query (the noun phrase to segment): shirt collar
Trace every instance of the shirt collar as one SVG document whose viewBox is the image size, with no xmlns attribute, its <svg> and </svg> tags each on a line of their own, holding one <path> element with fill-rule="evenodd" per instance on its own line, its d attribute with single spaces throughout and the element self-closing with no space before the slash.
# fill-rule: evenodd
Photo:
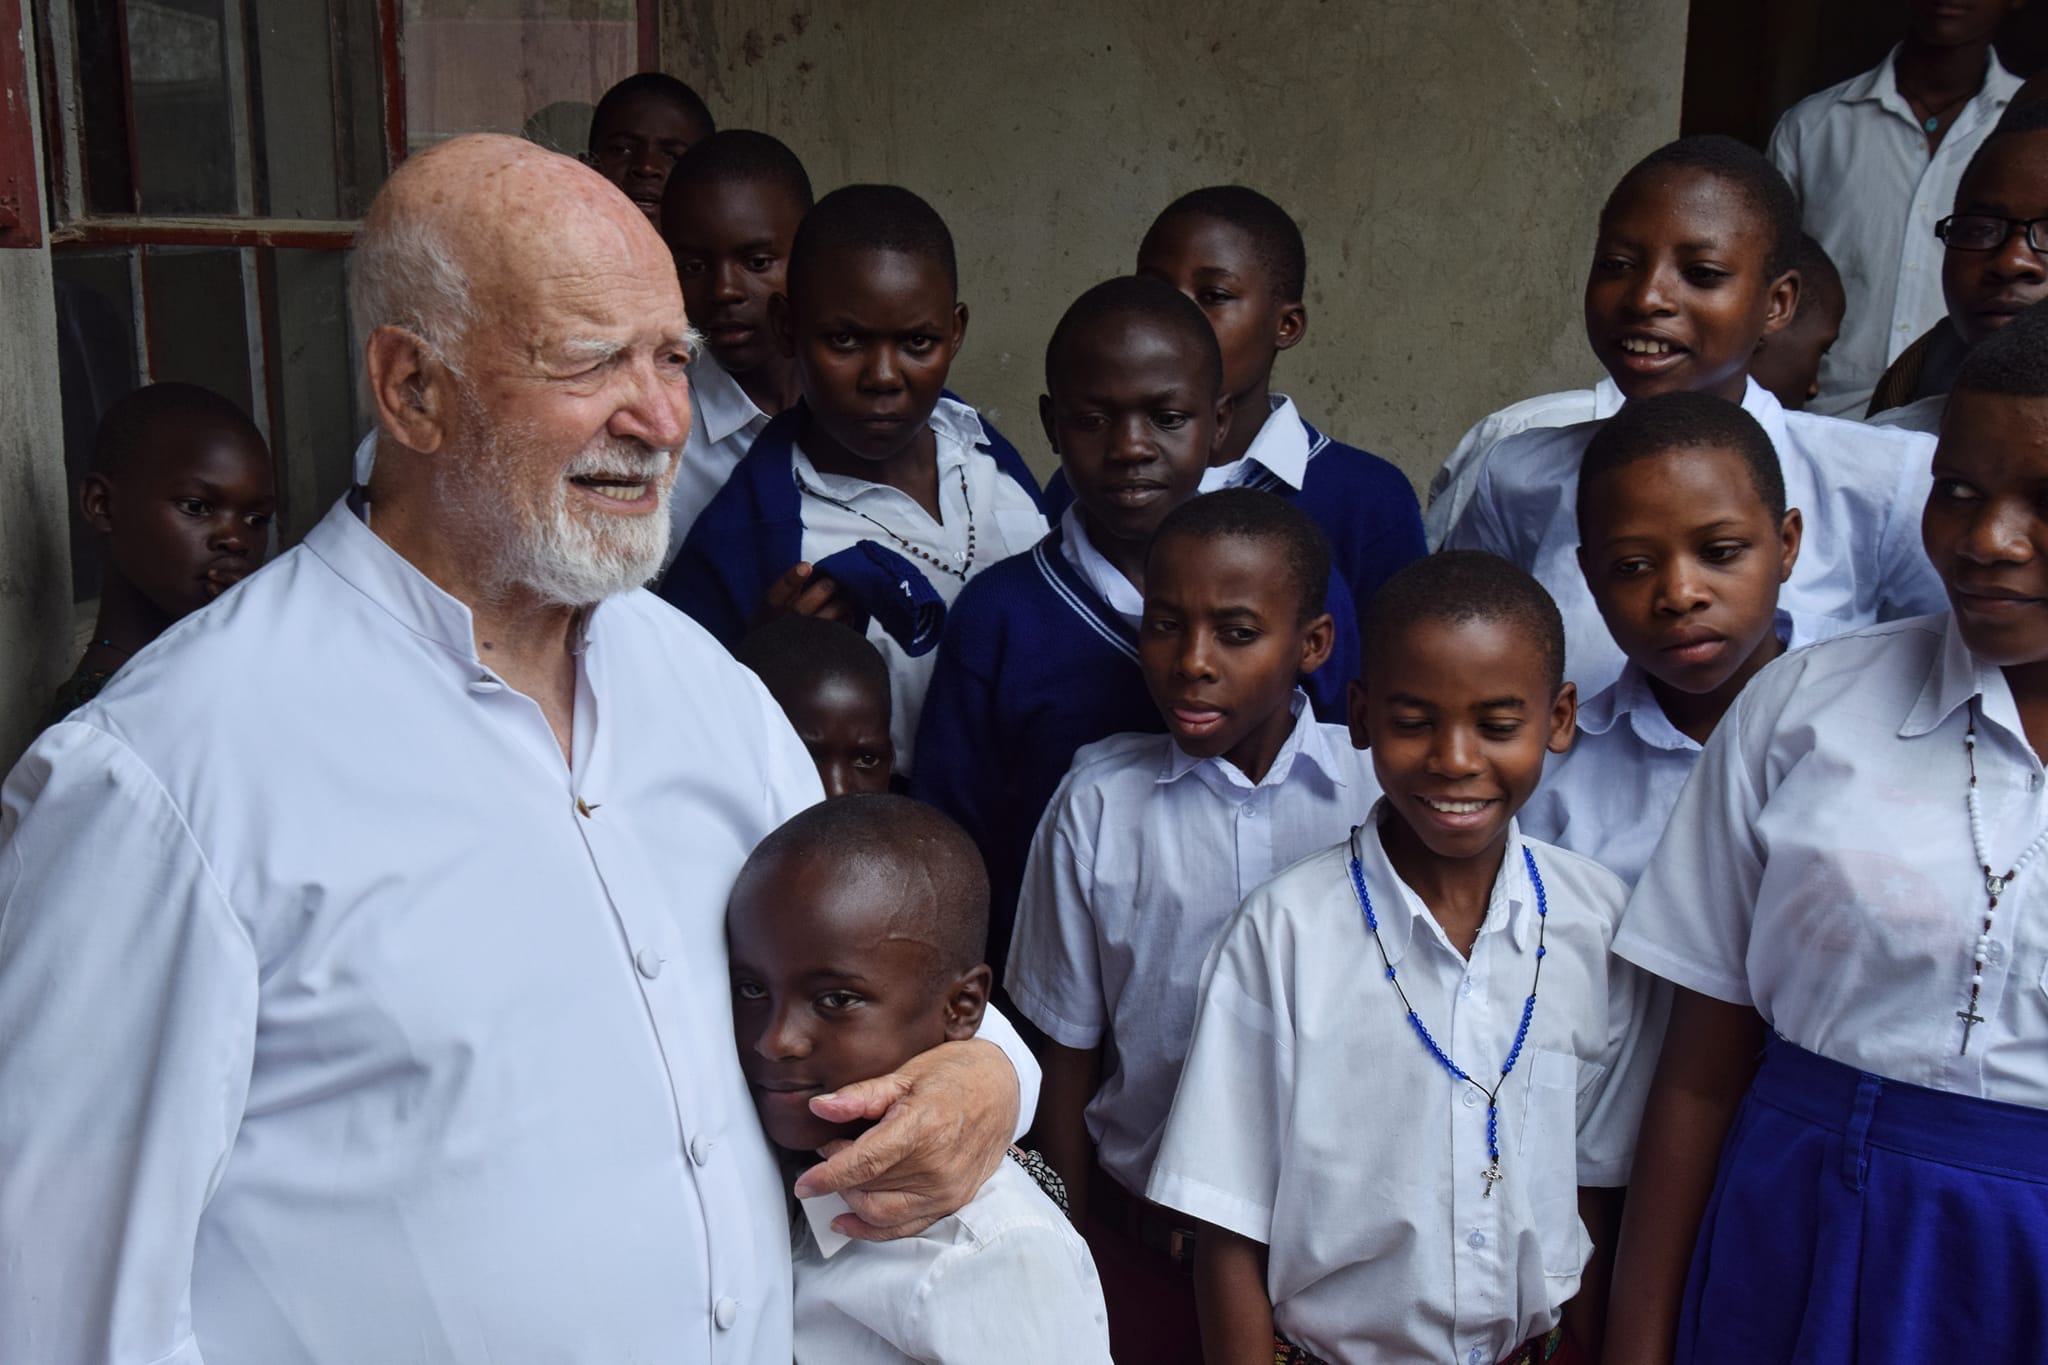
<svg viewBox="0 0 2048 1365">
<path fill-rule="evenodd" d="M 1647 674 L 1633 661 L 1626 663 L 1616 682 L 1584 701 L 1578 709 L 1577 728 L 1589 734 L 1603 734 L 1625 718 L 1636 737 L 1651 748 L 1697 753 L 1702 747 L 1673 726 L 1648 684 Z M 1787 650 L 1802 647 L 1814 638 L 1803 620 L 1781 606 L 1775 613 L 1774 631 Z"/>
<path fill-rule="evenodd" d="M 1378 935 L 1390 965 L 1398 966 L 1410 946 L 1422 918 L 1431 914 L 1421 898 L 1401 881 L 1388 860 L 1378 830 L 1392 815 L 1388 797 L 1377 800 L 1365 822 L 1353 831 L 1351 849 L 1359 864 L 1378 922 Z M 1536 941 L 1536 901 L 1523 856 L 1524 842 L 1517 820 L 1511 818 L 1501 865 L 1489 895 L 1489 905 L 1478 938 L 1505 929 L 1518 953 L 1530 951 Z M 1432 926 L 1421 932 L 1441 932 Z"/>
<path fill-rule="evenodd" d="M 1280 480 L 1291 490 L 1300 490 L 1305 479 L 1310 447 L 1307 431 L 1291 398 L 1277 394 L 1268 394 L 1269 412 L 1242 458 L 1228 465 L 1208 471 L 1203 480 L 1203 492 L 1249 482 L 1253 466 L 1264 469 Z"/>
<path fill-rule="evenodd" d="M 1970 652 L 1952 613 L 1944 617 L 1944 638 L 1920 693 L 1898 733 L 1904 739 L 1929 734 L 1974 697 L 1982 697 L 1985 718 L 2022 737 L 2025 732 L 2003 674 L 1996 666 L 1983 662 Z"/>
<path fill-rule="evenodd" d="M 1897 87 L 1896 60 L 1902 48 L 1901 44 L 1894 46 L 1879 65 L 1852 82 L 1844 92 L 1842 102 L 1851 103 L 1875 101 L 1919 127 L 1921 122 Z M 1988 53 L 1986 73 L 1982 85 L 1966 105 L 1966 109 L 1975 108 L 1987 100 L 1993 113 L 2006 105 L 2023 82 L 2003 67 L 1994 49 Z M 1952 130 L 1960 120 L 1952 120 L 1949 126 Z"/>
<path fill-rule="evenodd" d="M 716 445 L 753 425 L 765 426 L 769 418 L 753 401 L 739 384 L 708 352 L 704 350 L 690 363 L 689 374 L 695 416 L 707 444 Z"/>
<path fill-rule="evenodd" d="M 1079 516 L 1078 502 L 1070 505 L 1061 516 L 1061 552 L 1082 579 L 1106 605 L 1136 630 L 1143 613 L 1143 596 L 1134 584 L 1094 547 Z"/>
<path fill-rule="evenodd" d="M 1195 771 L 1213 786 L 1223 786 L 1246 791 L 1275 786 L 1289 780 L 1297 761 L 1306 762 L 1339 787 L 1349 784 L 1331 749 L 1327 736 L 1309 706 L 1306 693 L 1297 686 L 1288 705 L 1295 722 L 1262 782 L 1253 784 L 1237 767 L 1221 757 L 1201 758 L 1190 756 L 1177 745 L 1170 743 L 1156 782 L 1161 785 L 1172 783 Z"/>
<path fill-rule="evenodd" d="M 1605 420 L 1619 411 L 1625 400 L 1618 386 L 1611 376 L 1601 378 L 1594 388 L 1594 420 Z"/>
</svg>

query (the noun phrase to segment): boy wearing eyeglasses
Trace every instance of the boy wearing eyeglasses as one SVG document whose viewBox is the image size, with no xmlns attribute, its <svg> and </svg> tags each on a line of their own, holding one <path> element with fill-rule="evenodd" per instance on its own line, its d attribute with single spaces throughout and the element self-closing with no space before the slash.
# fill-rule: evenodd
<svg viewBox="0 0 2048 1365">
<path fill-rule="evenodd" d="M 1972 159 L 1959 182 L 1951 215 L 1937 224 L 1936 233 L 1945 245 L 1941 276 L 1948 317 L 1901 356 L 1879 385 L 1879 400 L 1898 404 L 1874 413 L 1872 424 L 1938 434 L 1951 380 L 1968 352 L 2048 293 L 2048 102 L 2014 106 Z"/>
</svg>

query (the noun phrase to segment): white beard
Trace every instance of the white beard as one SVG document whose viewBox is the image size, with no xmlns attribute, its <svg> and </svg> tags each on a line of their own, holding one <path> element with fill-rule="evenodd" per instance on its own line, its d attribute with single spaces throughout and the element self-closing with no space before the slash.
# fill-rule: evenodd
<svg viewBox="0 0 2048 1365">
<path fill-rule="evenodd" d="M 498 601 L 519 593 L 552 605 L 582 608 L 645 584 L 660 570 L 670 537 L 671 453 L 636 440 L 601 436 L 562 468 L 542 506 L 530 507 L 518 494 L 523 472 L 545 464 L 532 429 L 524 424 L 496 425 L 472 394 L 464 394 L 465 408 L 482 443 L 475 453 L 437 462 L 442 505 L 464 524 L 457 536 L 471 540 L 485 565 L 481 577 L 487 594 Z M 572 511 L 570 478 L 595 475 L 656 480 L 657 507 L 652 514 L 612 516 Z"/>
</svg>

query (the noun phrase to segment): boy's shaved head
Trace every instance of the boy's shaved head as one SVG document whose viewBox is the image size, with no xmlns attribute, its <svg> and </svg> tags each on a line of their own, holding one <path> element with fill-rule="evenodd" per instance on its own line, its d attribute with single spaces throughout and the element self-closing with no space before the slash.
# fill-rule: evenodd
<svg viewBox="0 0 2048 1365">
<path fill-rule="evenodd" d="M 772 695 L 786 706 L 791 695 L 825 678 L 845 678 L 875 691 L 887 706 L 890 690 L 887 667 L 879 650 L 861 634 L 843 623 L 812 616 L 789 614 L 776 619 L 749 633 L 733 650 L 736 659 L 760 677 Z"/>
<path fill-rule="evenodd" d="M 1255 190 L 1237 184 L 1197 189 L 1179 197 L 1157 216 L 1147 232 L 1148 238 L 1164 224 L 1183 216 L 1200 216 L 1224 222 L 1244 233 L 1254 244 L 1255 253 L 1271 279 L 1276 298 L 1289 304 L 1301 301 L 1305 287 L 1306 265 L 1305 245 L 1298 226 L 1277 203 Z"/>
<path fill-rule="evenodd" d="M 1972 156 L 1958 181 L 1958 200 L 1962 189 L 1986 160 L 1989 153 L 2001 140 L 2014 135 L 2048 131 L 2048 100 L 2016 101 L 2009 105 L 1990 133 Z"/>
<path fill-rule="evenodd" d="M 1300 605 L 1297 621 L 1305 622 L 1325 610 L 1332 557 L 1328 542 L 1311 517 L 1288 501 L 1272 492 L 1243 488 L 1228 488 L 1196 497 L 1174 509 L 1161 524 L 1153 539 L 1153 554 L 1171 539 L 1186 538 L 1201 541 L 1239 539 L 1270 546 Z"/>
<path fill-rule="evenodd" d="M 1787 496 L 1780 463 L 1768 435 L 1755 418 L 1739 405 L 1707 393 L 1676 391 L 1629 401 L 1593 435 L 1582 457 L 1575 500 L 1581 542 L 1587 539 L 1586 519 L 1593 489 L 1601 478 L 1618 469 L 1674 450 L 1724 449 L 1738 455 L 1747 469 L 1754 489 L 1773 519 L 1781 522 L 1787 509 Z"/>
<path fill-rule="evenodd" d="M 1222 389 L 1222 354 L 1214 330 L 1199 306 L 1170 284 L 1148 276 L 1121 276 L 1101 283 L 1084 292 L 1064 313 L 1048 341 L 1045 360 L 1047 392 L 1060 392 L 1060 362 L 1075 338 L 1096 332 L 1117 319 L 1141 319 L 1178 338 L 1199 361 L 1212 394 Z"/>
<path fill-rule="evenodd" d="M 1459 624 L 1478 621 L 1502 623 L 1519 632 L 1538 656 L 1553 693 L 1563 686 L 1565 645 L 1563 621 L 1554 599 L 1531 575 L 1498 556 L 1478 551 L 1442 551 L 1413 562 L 1384 582 L 1366 610 L 1362 624 L 1363 637 L 1374 643 L 1373 659 L 1395 647 L 1395 642 L 1413 626 L 1429 621 Z M 1369 657 L 1366 672 L 1374 667 Z"/>
<path fill-rule="evenodd" d="M 742 869 L 734 893 L 788 859 L 833 866 L 837 880 L 864 882 L 886 892 L 893 914 L 891 929 L 928 945 L 935 953 L 934 976 L 942 980 L 974 968 L 986 959 L 990 883 L 975 843 L 959 825 L 930 805 L 894 794 L 862 793 L 812 805 L 779 827 L 758 845 Z"/>
<path fill-rule="evenodd" d="M 1969 351 L 1953 382 L 1952 389 L 1982 394 L 2031 398 L 2048 398 L 2048 301 L 2032 305 Z"/>
<path fill-rule="evenodd" d="M 1846 305 L 1845 290 L 1837 266 L 1821 244 L 1809 234 L 1801 232 L 1793 267 L 1801 275 L 1801 286 L 1794 318 L 1795 324 L 1819 311 L 1843 312 Z"/>
<path fill-rule="evenodd" d="M 661 72 L 641 72 L 624 78 L 605 92 L 594 109 L 591 124 L 592 151 L 596 139 L 609 129 L 627 105 L 642 99 L 655 99 L 667 101 L 701 124 L 706 133 L 715 131 L 715 119 L 702 99 L 687 83 Z"/>
<path fill-rule="evenodd" d="M 743 182 L 773 184 L 801 208 L 807 211 L 814 203 L 811 182 L 801 162 L 788 146 L 768 133 L 747 129 L 720 131 L 692 145 L 671 170 L 665 195 L 687 193 L 689 188 Z"/>
<path fill-rule="evenodd" d="M 1774 278 L 1795 267 L 1802 230 L 1798 201 L 1788 181 L 1762 153 L 1730 136 L 1715 134 L 1683 137 L 1656 149 L 1625 173 L 1602 208 L 1601 218 L 1604 223 L 1616 206 L 1643 181 L 1661 173 L 1691 171 L 1713 176 L 1736 187 L 1749 202 L 1766 231 L 1769 248 L 1766 261 L 1766 272 Z"/>
<path fill-rule="evenodd" d="M 112 405 L 101 420 L 92 451 L 90 471 L 116 480 L 147 461 L 153 451 L 171 447 L 170 437 L 199 432 L 222 432 L 241 438 L 258 450 L 268 450 L 258 427 L 234 402 L 208 389 L 186 383 L 164 382 L 138 388 Z"/>
<path fill-rule="evenodd" d="M 887 251 L 922 259 L 940 267 L 951 289 L 958 294 L 958 272 L 953 239 L 942 218 L 924 199 L 907 189 L 892 185 L 856 184 L 840 188 L 823 197 L 805 214 L 792 246 L 788 268 L 789 292 L 798 292 L 807 273 L 828 257 L 851 251 Z"/>
</svg>

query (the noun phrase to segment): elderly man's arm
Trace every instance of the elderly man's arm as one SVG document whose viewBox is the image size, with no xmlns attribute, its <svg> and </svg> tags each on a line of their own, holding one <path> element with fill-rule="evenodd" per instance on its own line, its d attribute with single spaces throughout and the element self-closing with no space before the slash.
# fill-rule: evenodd
<svg viewBox="0 0 2048 1365">
<path fill-rule="evenodd" d="M 855 1141 L 830 1152 L 828 1160 L 804 1174 L 796 1190 L 803 1198 L 838 1191 L 855 1213 L 834 1220 L 838 1231 L 863 1240 L 887 1240 L 914 1235 L 967 1203 L 1004 1157 L 1010 1142 L 1021 1135 L 1036 1107 L 1041 1071 L 1012 1026 L 997 1010 L 988 1009 L 976 1039 L 946 1043 L 911 1060 L 894 1073 L 812 1100 L 813 1111 L 834 1121 L 879 1120 Z"/>
<path fill-rule="evenodd" d="M 258 979 L 255 953 L 173 801 L 133 751 L 103 732 L 75 722 L 45 732 L 0 791 L 0 1090 L 0 1361 L 196 1365 L 202 1357 L 192 1329 L 190 1283 L 197 1229 L 239 1125 L 252 1058 Z"/>
</svg>

